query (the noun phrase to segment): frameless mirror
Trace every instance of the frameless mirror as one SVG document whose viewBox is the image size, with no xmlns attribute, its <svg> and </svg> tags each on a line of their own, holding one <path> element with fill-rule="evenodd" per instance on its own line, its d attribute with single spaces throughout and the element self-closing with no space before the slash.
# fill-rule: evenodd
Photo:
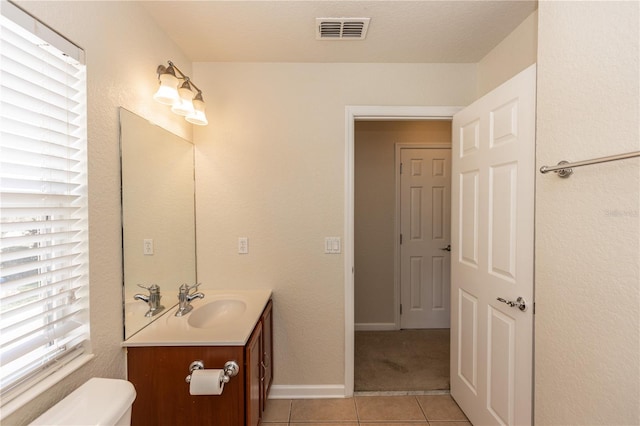
<svg viewBox="0 0 640 426">
<path fill-rule="evenodd" d="M 191 285 L 196 282 L 195 227 L 194 148 L 192 143 L 148 121 L 125 109 L 120 108 L 120 137 L 122 192 L 123 258 L 124 283 L 123 292 L 124 336 L 126 340 L 156 319 L 176 304 L 179 286 L 184 283 Z M 159 285 L 161 298 L 158 305 L 163 305 L 164 309 L 150 310 L 149 287 Z"/>
</svg>

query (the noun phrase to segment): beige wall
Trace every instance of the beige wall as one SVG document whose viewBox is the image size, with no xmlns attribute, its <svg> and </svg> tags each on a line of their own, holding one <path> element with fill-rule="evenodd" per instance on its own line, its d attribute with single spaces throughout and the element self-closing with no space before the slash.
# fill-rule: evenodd
<svg viewBox="0 0 640 426">
<path fill-rule="evenodd" d="M 509 35 L 485 56 L 478 64 L 478 72 L 477 76 L 478 86 L 478 97 L 482 96 L 536 62 L 537 48 L 537 17 L 538 13 L 536 10 L 526 19 Z"/>
<path fill-rule="evenodd" d="M 536 212 L 535 420 L 540 425 L 579 424 L 640 425 L 640 188 L 640 159 L 577 168 L 569 179 L 537 173 Z M 561 160 L 575 161 L 640 150 L 639 64 L 640 42 L 640 2 L 550 2 L 542 1 L 539 6 L 537 141 L 537 166 L 554 165 Z"/>
<path fill-rule="evenodd" d="M 365 325 L 368 327 L 393 326 L 395 322 L 394 302 L 395 298 L 394 244 L 396 240 L 395 221 L 396 186 L 395 165 L 395 143 L 451 144 L 451 121 L 357 121 L 355 127 L 355 285 L 355 319 L 356 329 Z"/>
<path fill-rule="evenodd" d="M 26 424 L 89 378 L 95 376 L 118 378 L 125 378 L 125 352 L 120 346 L 123 334 L 122 323 L 122 244 L 121 239 L 118 107 L 123 106 L 174 131 L 187 139 L 191 139 L 191 126 L 185 125 L 163 106 L 152 101 L 151 97 L 157 86 L 155 71 L 157 65 L 171 58 L 187 71 L 191 67 L 182 54 L 137 4 L 133 2 L 19 2 L 21 6 L 85 49 L 88 73 L 88 145 L 89 179 L 91 336 L 95 357 L 90 362 L 34 401 L 2 421 L 3 425 Z"/>
<path fill-rule="evenodd" d="M 344 235 L 345 105 L 466 105 L 475 97 L 475 65 L 357 64 L 303 64 L 195 63 L 195 79 L 206 95 L 210 125 L 193 131 L 196 150 L 198 278 L 209 286 L 239 288 L 266 287 L 274 290 L 275 364 L 275 385 L 343 385 L 345 357 L 344 256 L 324 254 L 324 237 Z M 240 235 L 249 237 L 249 255 L 237 255 L 237 239 Z"/>
</svg>

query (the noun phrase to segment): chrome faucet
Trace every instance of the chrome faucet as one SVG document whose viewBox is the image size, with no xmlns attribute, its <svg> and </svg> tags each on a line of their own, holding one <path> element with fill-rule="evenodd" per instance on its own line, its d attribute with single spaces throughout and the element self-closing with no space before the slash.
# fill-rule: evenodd
<svg viewBox="0 0 640 426">
<path fill-rule="evenodd" d="M 150 317 L 155 315 L 162 311 L 165 307 L 160 304 L 161 296 L 160 292 L 160 288 L 158 285 L 154 284 L 148 287 L 138 284 L 138 286 L 149 291 L 149 295 L 137 294 L 134 295 L 134 299 L 143 301 L 149 305 L 149 310 L 145 313 L 145 317 Z"/>
<path fill-rule="evenodd" d="M 194 284 L 196 285 L 190 286 L 184 284 L 179 287 L 179 293 L 178 297 L 179 301 L 179 305 L 178 309 L 175 314 L 175 316 L 180 317 L 185 315 L 189 313 L 194 307 L 189 303 L 194 299 L 198 298 L 202 299 L 206 296 L 200 292 L 195 293 L 191 293 L 191 291 L 195 291 L 201 283 Z"/>
</svg>

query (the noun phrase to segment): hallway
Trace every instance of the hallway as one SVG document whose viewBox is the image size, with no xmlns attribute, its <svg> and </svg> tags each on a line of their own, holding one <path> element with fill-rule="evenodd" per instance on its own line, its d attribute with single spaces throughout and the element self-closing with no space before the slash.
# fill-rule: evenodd
<svg viewBox="0 0 640 426">
<path fill-rule="evenodd" d="M 355 331 L 355 371 L 354 388 L 355 392 L 414 391 L 448 391 L 450 387 L 449 377 L 450 329 L 417 329 L 415 330 L 381 331 Z"/>
</svg>

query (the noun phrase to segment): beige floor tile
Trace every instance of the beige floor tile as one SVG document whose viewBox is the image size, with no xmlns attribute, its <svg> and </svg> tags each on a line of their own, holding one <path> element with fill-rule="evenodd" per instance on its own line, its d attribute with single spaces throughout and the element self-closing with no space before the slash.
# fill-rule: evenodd
<svg viewBox="0 0 640 426">
<path fill-rule="evenodd" d="M 430 423 L 434 421 L 468 421 L 464 413 L 460 409 L 454 400 L 448 395 L 422 395 L 416 397 L 425 414 L 427 419 Z"/>
<path fill-rule="evenodd" d="M 266 423 L 262 422 L 259 424 L 264 424 L 270 426 L 289 426 L 289 424 L 288 422 L 280 423 Z"/>
<path fill-rule="evenodd" d="M 358 422 L 340 422 L 318 423 L 310 423 L 304 422 L 306 423 L 290 423 L 289 426 L 358 426 Z"/>
<path fill-rule="evenodd" d="M 287 399 L 268 399 L 266 404 L 266 408 L 263 414 L 262 423 L 272 423 L 281 422 L 286 424 L 289 421 L 291 404 L 291 400 Z"/>
<path fill-rule="evenodd" d="M 392 423 L 386 422 L 376 422 L 370 423 L 364 422 L 366 423 L 361 423 L 358 425 L 363 426 L 430 426 L 430 423 L 426 422 L 408 422 L 410 423 L 403 422 L 397 423 L 399 422 L 390 422 Z M 456 425 L 451 425 L 454 426 Z"/>
<path fill-rule="evenodd" d="M 466 421 L 441 421 L 443 422 L 436 421 L 432 421 L 428 423 L 431 426 L 473 426 L 470 422 Z"/>
<path fill-rule="evenodd" d="M 390 421 L 401 422 L 422 421 L 426 420 L 415 397 L 413 396 L 371 396 L 367 397 L 356 397 L 356 406 L 359 418 L 361 422 L 373 422 Z"/>
<path fill-rule="evenodd" d="M 292 400 L 290 421 L 292 424 L 296 422 L 335 422 L 339 421 L 346 422 L 357 422 L 355 404 L 353 398 L 340 398 L 336 399 L 308 399 Z"/>
</svg>

